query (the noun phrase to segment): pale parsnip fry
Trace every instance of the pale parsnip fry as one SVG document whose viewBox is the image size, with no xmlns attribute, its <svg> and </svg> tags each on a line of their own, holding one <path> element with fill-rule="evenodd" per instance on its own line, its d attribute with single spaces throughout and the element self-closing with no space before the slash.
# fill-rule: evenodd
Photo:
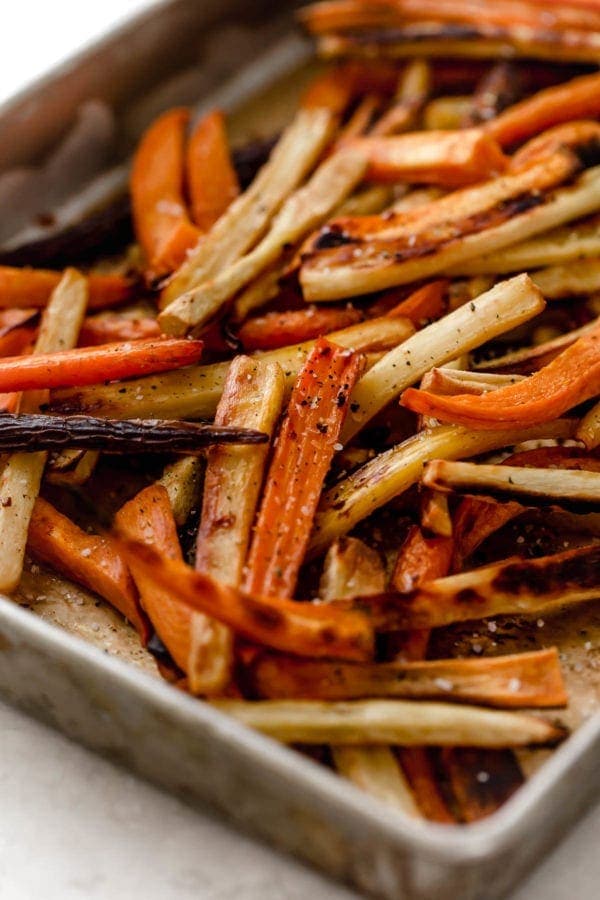
<svg viewBox="0 0 600 900">
<path fill-rule="evenodd" d="M 166 489 L 176 524 L 180 527 L 184 526 L 193 510 L 197 507 L 198 503 L 204 463 L 200 457 L 188 456 L 177 460 L 166 467 L 158 483 Z"/>
<path fill-rule="evenodd" d="M 448 504 L 448 498 L 442 493 L 436 490 L 426 492 L 421 504 L 421 514 L 420 518 L 422 527 L 433 534 L 443 537 L 451 537 L 453 532 L 453 527 L 452 518 Z"/>
<path fill-rule="evenodd" d="M 239 322 L 244 320 L 253 310 L 262 306 L 278 295 L 280 289 L 279 284 L 281 278 L 284 274 L 287 262 L 287 256 L 285 253 L 281 260 L 277 260 L 273 265 L 266 268 L 260 275 L 238 294 L 234 301 L 232 308 L 234 321 Z"/>
<path fill-rule="evenodd" d="M 251 448 L 216 446 L 208 451 L 203 502 L 197 544 L 196 568 L 234 586 L 241 585 L 243 569 L 246 558 L 269 446 L 265 444 Z M 285 379 L 280 365 L 238 355 L 232 362 L 215 419 L 218 424 L 255 428 L 268 435 L 272 435 L 282 407 L 285 391 Z"/>
<path fill-rule="evenodd" d="M 362 179 L 367 167 L 367 158 L 361 149 L 353 146 L 341 149 L 320 165 L 307 184 L 291 195 L 276 217 L 267 235 L 252 251 L 175 299 L 159 316 L 159 322 L 163 331 L 169 334 L 181 335 L 201 326 L 214 317 L 224 304 L 268 267 L 276 263 L 285 248 L 296 243 L 305 235 L 317 227 L 347 198 Z"/>
<path fill-rule="evenodd" d="M 358 246 L 355 258 L 349 262 L 341 261 L 336 264 L 335 259 L 325 254 L 322 260 L 313 255 L 301 268 L 301 281 L 307 301 L 330 301 L 388 288 L 441 273 L 461 262 L 472 259 L 483 253 L 500 249 L 574 219 L 596 211 L 600 208 L 600 166 L 584 172 L 575 182 L 537 196 L 531 203 L 525 203 L 526 209 L 513 215 L 508 214 L 500 224 L 482 224 L 479 230 L 441 242 L 424 254 L 417 238 L 412 249 L 404 238 L 396 243 L 392 240 L 367 241 Z M 517 175 L 496 180 L 502 182 Z M 341 248 L 346 250 L 346 259 L 349 255 L 349 248 Z M 400 259 L 395 258 L 398 251 Z"/>
<path fill-rule="evenodd" d="M 555 501 L 560 504 L 600 503 L 600 472 L 568 469 L 489 465 L 453 461 L 433 460 L 426 465 L 423 476 L 423 484 L 440 491 L 457 491 L 465 493 L 484 493 L 492 495 L 532 497 L 548 502 Z"/>
<path fill-rule="evenodd" d="M 259 701 L 219 700 L 212 703 L 213 707 L 232 716 L 245 725 L 286 743 L 330 743 L 344 745 L 370 744 L 374 745 L 397 744 L 407 746 L 449 746 L 516 747 L 537 744 L 554 744 L 565 736 L 564 729 L 538 717 L 517 713 L 439 703 L 384 700 L 329 703 L 314 701 Z"/>
<path fill-rule="evenodd" d="M 37 497 L 47 457 L 45 452 L 30 453 L 14 453 L 8 459 L 0 477 L 0 591 L 9 593 L 15 590 L 21 577 L 29 524 L 34 504 Z M 87 279 L 73 269 L 67 269 L 52 295 L 42 317 L 34 353 L 41 354 L 70 349 L 76 346 L 87 305 L 89 292 Z M 20 412 L 37 413 L 40 404 L 47 398 L 47 392 L 36 391 L 24 394 L 20 407 Z"/>
<path fill-rule="evenodd" d="M 596 215 L 591 219 L 565 227 L 561 227 L 493 253 L 481 255 L 477 258 L 450 268 L 446 274 L 450 275 L 505 274 L 558 265 L 563 265 L 572 261 L 600 256 L 600 219 Z"/>
<path fill-rule="evenodd" d="M 113 418 L 126 418 L 130 415 L 172 418 L 210 418 L 214 416 L 227 374 L 230 362 L 222 362 L 173 372 L 162 376 L 134 379 L 119 385 L 110 384 L 81 389 L 57 391 L 52 393 L 52 407 L 54 411 L 65 413 L 93 411 L 95 415 Z M 403 318 L 381 317 L 360 323 L 330 334 L 328 339 L 344 347 L 367 353 L 395 347 L 415 332 L 411 322 Z M 254 357 L 266 362 L 278 362 L 283 369 L 289 391 L 315 342 L 311 341 L 258 354 Z M 367 354 L 367 364 L 374 364 Z"/>
<path fill-rule="evenodd" d="M 162 305 L 167 306 L 178 297 L 212 277 L 246 253 L 255 242 L 261 238 L 271 218 L 312 168 L 332 137 L 337 117 L 325 108 L 300 109 L 293 121 L 283 134 L 265 165 L 247 190 L 233 202 L 207 235 L 202 239 L 170 281 L 163 292 Z"/>
<path fill-rule="evenodd" d="M 415 59 L 407 65 L 399 80 L 398 90 L 394 102 L 391 107 L 375 124 L 371 130 L 372 135 L 383 135 L 396 134 L 410 129 L 416 126 L 419 115 L 431 91 L 431 67 L 426 59 Z"/>
<path fill-rule="evenodd" d="M 359 788 L 385 804 L 400 810 L 412 818 L 423 818 L 407 780 L 392 749 L 385 746 L 355 746 L 333 745 L 331 749 L 334 764 L 339 774 L 345 777 Z"/>
<path fill-rule="evenodd" d="M 576 438 L 582 441 L 588 450 L 596 449 L 600 444 L 600 401 L 587 413 L 581 421 L 576 433 Z"/>
<path fill-rule="evenodd" d="M 395 200 L 391 207 L 391 211 L 396 214 L 409 212 L 439 199 L 444 193 L 441 188 L 431 187 L 421 187 L 419 188 L 411 189 Z"/>
<path fill-rule="evenodd" d="M 374 623 L 382 629 L 401 630 L 439 627 L 466 620 L 477 620 L 499 615 L 533 616 L 545 610 L 600 597 L 600 544 L 596 543 L 590 546 L 529 560 L 513 558 L 466 572 L 437 579 L 422 585 L 399 602 L 397 597 L 373 613 Z"/>
<path fill-rule="evenodd" d="M 551 266 L 531 273 L 532 279 L 547 299 L 557 299 L 577 295 L 586 295 L 600 290 L 600 257 L 576 261 L 563 265 Z"/>
<path fill-rule="evenodd" d="M 446 367 L 432 369 L 427 378 L 427 385 L 422 378 L 421 386 L 425 389 L 441 394 L 451 394 L 472 393 L 477 395 L 501 388 L 507 385 L 516 383 L 526 376 L 511 374 L 497 374 L 492 372 L 480 371 L 475 372 L 451 369 Z"/>
<path fill-rule="evenodd" d="M 75 449 L 60 452 L 55 458 L 50 460 L 45 473 L 45 479 L 50 483 L 67 487 L 72 487 L 82 485 L 91 477 L 100 456 L 100 451 L 83 451 Z"/>
<path fill-rule="evenodd" d="M 341 538 L 330 547 L 325 559 L 319 587 L 319 598 L 323 601 L 346 597 L 382 593 L 385 587 L 386 577 L 381 558 L 378 553 L 357 538 Z"/>
<path fill-rule="evenodd" d="M 252 670 L 253 684 L 258 696 L 267 699 L 295 699 L 345 700 L 381 697 L 420 700 L 442 700 L 499 707 L 542 707 L 565 706 L 567 699 L 556 648 L 491 658 L 439 659 L 425 661 L 364 664 L 329 663 L 268 654 L 257 658 Z"/>
<path fill-rule="evenodd" d="M 500 284 L 481 296 L 421 330 L 401 345 L 386 354 L 357 384 L 352 394 L 350 411 L 342 435 L 342 443 L 346 442 L 364 426 L 371 418 L 405 389 L 416 382 L 434 366 L 440 366 L 462 353 L 466 352 L 531 319 L 545 307 L 544 298 L 526 275 L 521 275 Z"/>
<path fill-rule="evenodd" d="M 356 216 L 377 214 L 383 211 L 389 204 L 393 200 L 394 194 L 393 188 L 385 185 L 373 185 L 359 191 L 340 204 L 336 212 L 336 216 Z"/>
<path fill-rule="evenodd" d="M 577 424 L 567 420 L 558 421 L 530 428 L 497 432 L 478 432 L 463 427 L 443 426 L 422 432 L 379 455 L 325 493 L 321 499 L 309 548 L 310 553 L 314 556 L 324 551 L 333 540 L 351 530 L 357 523 L 416 483 L 420 479 L 425 463 L 432 459 L 463 459 L 517 444 L 528 440 L 572 438 Z"/>
</svg>

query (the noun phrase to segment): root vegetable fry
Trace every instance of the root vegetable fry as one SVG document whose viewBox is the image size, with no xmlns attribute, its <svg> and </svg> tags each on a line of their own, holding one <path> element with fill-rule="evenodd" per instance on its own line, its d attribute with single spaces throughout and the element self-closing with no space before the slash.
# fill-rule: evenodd
<svg viewBox="0 0 600 900">
<path fill-rule="evenodd" d="M 253 683 L 259 696 L 268 699 L 304 699 L 343 700 L 388 697 L 421 700 L 445 700 L 504 708 L 565 706 L 567 699 L 556 648 L 491 658 L 456 659 L 370 664 L 348 664 L 310 661 L 275 655 L 259 656 L 252 669 Z"/>
<path fill-rule="evenodd" d="M 212 694 L 220 692 L 227 684 L 231 675 L 232 655 L 232 641 L 229 629 L 200 612 L 196 612 L 180 601 L 163 585 L 156 585 L 143 566 L 138 566 L 135 559 L 128 557 L 128 563 L 140 593 L 142 604 L 158 634 L 176 663 L 187 676 L 190 691 L 195 694 Z M 167 558 L 183 563 L 176 525 L 168 493 L 162 485 L 154 484 L 143 490 L 119 510 L 115 518 L 115 527 L 131 540 L 136 540 L 154 547 Z"/>
<path fill-rule="evenodd" d="M 147 259 L 149 279 L 155 279 L 170 273 L 182 263 L 188 251 L 196 245 L 201 233 L 190 221 L 184 198 L 184 185 L 185 135 L 190 113 L 184 109 L 173 109 L 163 114 L 151 124 L 139 144 L 134 158 L 130 184 L 135 231 Z"/>
<path fill-rule="evenodd" d="M 21 577 L 30 519 L 38 493 L 47 457 L 46 453 L 42 451 L 33 453 L 14 453 L 10 455 L 0 475 L 0 591 L 10 593 L 16 589 Z M 54 290 L 42 318 L 33 354 L 46 354 L 75 347 L 85 314 L 89 295 L 88 281 L 74 269 L 67 269 Z M 47 401 L 48 393 L 44 391 L 25 394 L 20 402 L 20 412 L 27 413 L 38 410 L 40 403 Z"/>
<path fill-rule="evenodd" d="M 232 586 L 240 586 L 269 448 L 268 443 L 251 447 L 234 447 L 218 444 L 208 451 L 202 509 L 197 541 L 196 568 L 211 575 Z M 285 388 L 284 374 L 278 364 L 238 356 L 232 362 L 215 418 L 216 424 L 254 429 L 271 436 L 281 411 Z"/>
<path fill-rule="evenodd" d="M 327 108 L 316 107 L 309 109 L 301 109 L 281 137 L 268 160 L 247 190 L 236 199 L 175 273 L 163 291 L 161 304 L 164 308 L 182 295 L 210 279 L 242 257 L 263 234 L 271 219 L 288 196 L 292 193 L 314 166 L 332 136 L 337 119 Z"/>
<path fill-rule="evenodd" d="M 422 818 L 421 812 L 415 801 L 412 790 L 403 773 L 392 749 L 385 746 L 340 746 L 336 745 L 331 748 L 334 764 L 339 774 L 347 778 L 359 788 L 385 804 L 400 810 L 405 814 L 413 818 Z"/>
<path fill-rule="evenodd" d="M 500 503 L 490 498 L 464 497 L 460 503 L 454 515 L 454 532 L 455 538 L 452 565 L 452 571 L 461 572 L 465 562 L 486 539 L 515 518 L 522 514 L 524 510 L 522 505 L 516 502 Z"/>
<path fill-rule="evenodd" d="M 157 483 L 162 485 L 167 492 L 177 527 L 183 527 L 194 509 L 197 508 L 200 492 L 203 469 L 203 460 L 195 456 L 186 456 L 167 466 Z"/>
<path fill-rule="evenodd" d="M 192 217 L 201 232 L 208 232 L 239 194 L 239 183 L 232 162 L 225 124 L 225 120 L 221 111 L 214 110 L 202 118 L 191 134 L 186 153 L 186 167 Z"/>
<path fill-rule="evenodd" d="M 149 635 L 148 621 L 140 607 L 137 591 L 126 564 L 116 545 L 109 536 L 99 536 L 85 532 L 46 501 L 38 497 L 33 508 L 27 539 L 27 550 L 37 560 L 48 565 L 68 578 L 100 596 L 122 613 L 136 629 L 143 644 L 147 642 Z"/>
<path fill-rule="evenodd" d="M 130 341 L 160 337 L 160 329 L 156 319 L 150 317 L 130 318 L 114 315 L 99 315 L 85 318 L 80 332 L 79 341 L 79 346 L 95 346 L 122 341 Z"/>
<path fill-rule="evenodd" d="M 53 292 L 61 280 L 63 273 L 49 270 L 0 266 L 0 309 L 21 308 L 42 308 L 47 305 Z M 92 274 L 88 276 L 89 299 L 88 306 L 90 310 L 99 309 L 119 305 L 131 298 L 134 288 L 132 281 L 119 275 L 102 275 Z"/>
<path fill-rule="evenodd" d="M 342 538 L 330 547 L 325 560 L 319 587 L 319 599 L 326 602 L 338 598 L 381 592 L 384 588 L 386 579 L 385 572 L 380 555 L 374 550 L 356 538 Z"/>
<path fill-rule="evenodd" d="M 594 118 L 600 114 L 600 74 L 595 73 L 579 77 L 568 82 L 547 88 L 511 107 L 489 122 L 486 129 L 504 148 L 518 143 L 555 125 L 575 119 Z"/>
<path fill-rule="evenodd" d="M 292 392 L 287 415 L 277 439 L 274 456 L 268 472 L 263 499 L 250 549 L 245 587 L 248 592 L 259 595 L 284 597 L 293 595 L 299 569 L 302 564 L 322 486 L 335 450 L 353 386 L 360 372 L 361 356 L 320 339 L 311 353 Z"/>
<path fill-rule="evenodd" d="M 386 355 L 367 373 L 361 378 L 352 394 L 351 409 L 343 431 L 342 442 L 346 442 L 378 412 L 411 384 L 417 381 L 434 366 L 438 366 L 529 320 L 545 307 L 544 299 L 526 274 L 501 283 L 486 293 L 423 329 Z"/>
<path fill-rule="evenodd" d="M 360 521 L 419 481 L 425 463 L 434 458 L 463 459 L 526 441 L 544 438 L 572 438 L 576 427 L 573 422 L 559 420 L 544 426 L 504 431 L 473 431 L 465 428 L 449 426 L 439 427 L 423 432 L 380 454 L 324 494 L 319 505 L 309 546 L 309 555 L 314 556 L 325 550 L 334 539 L 348 532 Z"/>
<path fill-rule="evenodd" d="M 88 385 L 170 370 L 196 363 L 201 356 L 203 345 L 201 341 L 160 339 L 109 344 L 98 347 L 59 351 L 54 353 L 32 355 L 0 359 L 0 391 L 35 390 Z"/>
<path fill-rule="evenodd" d="M 90 411 L 113 418 L 162 415 L 166 418 L 211 418 L 215 414 L 229 366 L 228 361 L 125 382 L 121 385 L 101 385 L 88 388 L 66 390 L 55 395 L 51 405 L 53 411 L 68 413 Z M 330 334 L 329 339 L 337 344 L 363 352 L 383 350 L 396 346 L 411 335 L 414 330 L 408 319 L 382 316 Z M 311 341 L 266 352 L 259 357 L 264 361 L 280 363 L 286 377 L 287 387 L 289 391 L 316 342 Z"/>
<path fill-rule="evenodd" d="M 418 132 L 391 137 L 362 137 L 354 139 L 352 146 L 363 152 L 369 161 L 365 178 L 370 181 L 386 183 L 403 182 L 432 184 L 447 187 L 455 187 L 471 184 L 502 172 L 506 167 L 506 160 L 498 145 L 480 129 L 473 128 L 456 131 L 438 131 Z"/>
<path fill-rule="evenodd" d="M 588 450 L 595 450 L 600 444 L 600 401 L 585 415 L 580 424 L 576 434 L 576 437 L 583 442 Z"/>
<path fill-rule="evenodd" d="M 410 294 L 407 298 L 396 305 L 387 315 L 395 317 L 400 316 L 408 319 L 417 327 L 422 327 L 429 320 L 439 319 L 445 310 L 445 299 L 448 282 L 444 280 L 438 280 L 429 283 Z"/>
<path fill-rule="evenodd" d="M 600 545 L 593 545 L 531 560 L 509 559 L 467 572 L 431 581 L 421 586 L 411 595 L 406 595 L 392 606 L 386 602 L 381 610 L 373 613 L 376 625 L 397 630 L 439 627 L 456 622 L 499 615 L 533 615 L 549 607 L 599 598 L 600 594 Z"/>
<path fill-rule="evenodd" d="M 443 824 L 454 824 L 456 820 L 455 816 L 451 813 L 439 788 L 429 747 L 397 747 L 398 759 L 415 796 L 419 808 L 426 819 Z"/>
<path fill-rule="evenodd" d="M 461 823 L 472 823 L 484 818 L 497 811 L 524 783 L 524 778 L 515 754 L 509 750 L 457 747 L 440 750 L 440 764 L 443 768 Z"/>
<path fill-rule="evenodd" d="M 419 526 L 413 526 L 410 530 L 406 540 L 401 549 L 395 565 L 391 580 L 394 589 L 403 593 L 413 590 L 416 585 L 446 575 L 449 571 L 453 548 L 452 538 L 446 537 L 436 537 L 426 538 Z"/>
<path fill-rule="evenodd" d="M 361 313 L 351 306 L 339 308 L 327 308 L 311 306 L 306 309 L 267 313 L 263 316 L 247 320 L 238 331 L 238 337 L 246 351 L 277 349 L 292 344 L 312 340 L 349 326 L 361 320 Z"/>
<path fill-rule="evenodd" d="M 581 337 L 585 336 L 597 327 L 597 322 L 593 321 L 577 329 L 574 329 L 548 341 L 508 353 L 502 356 L 476 364 L 475 369 L 489 369 L 488 378 L 509 377 L 515 379 L 511 382 L 506 381 L 504 385 L 497 383 L 498 387 L 523 380 L 523 377 L 537 371 L 545 366 L 558 356 L 562 351 L 572 345 Z M 471 380 L 482 377 L 484 373 L 476 371 L 471 373 Z M 455 390 L 453 394 L 471 392 L 476 393 L 472 390 L 466 391 Z M 506 372 L 511 375 L 494 375 L 495 372 L 501 373 Z"/>
<path fill-rule="evenodd" d="M 121 541 L 121 548 L 129 563 L 153 581 L 156 586 L 169 591 L 172 596 L 192 608 L 218 619 L 249 640 L 283 652 L 302 656 L 336 658 L 352 661 L 365 661 L 373 657 L 373 631 L 369 618 L 361 612 L 332 609 L 328 607 L 276 598 L 254 597 L 244 591 L 227 585 L 178 561 L 172 560 L 147 545 L 129 541 Z"/>
<path fill-rule="evenodd" d="M 463 424 L 478 429 L 497 429 L 503 427 L 516 427 L 526 424 L 540 424 L 557 418 L 576 405 L 600 394 L 600 325 L 573 344 L 542 369 L 520 382 L 480 396 L 460 395 L 453 397 L 441 396 L 410 388 L 402 394 L 402 405 L 416 412 L 434 417 L 442 421 Z"/>
<path fill-rule="evenodd" d="M 555 744 L 565 736 L 565 730 L 541 718 L 525 714 L 438 703 L 383 700 L 328 703 L 316 701 L 284 701 L 274 700 L 258 701 L 220 700 L 212 703 L 216 708 L 232 716 L 245 725 L 286 743 L 328 743 L 349 745 L 364 744 L 380 745 L 384 744 L 449 746 L 516 747 L 537 744 Z"/>
</svg>

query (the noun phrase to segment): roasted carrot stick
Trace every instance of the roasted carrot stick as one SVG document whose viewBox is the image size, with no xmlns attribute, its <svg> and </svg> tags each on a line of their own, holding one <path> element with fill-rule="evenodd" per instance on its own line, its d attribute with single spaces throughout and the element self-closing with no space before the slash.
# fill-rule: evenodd
<svg viewBox="0 0 600 900">
<path fill-rule="evenodd" d="M 568 82 L 547 88 L 509 108 L 486 126 L 487 131 L 503 147 L 514 145 L 557 124 L 575 119 L 594 118 L 600 114 L 600 73 L 593 73 L 572 80 Z"/>
<path fill-rule="evenodd" d="M 52 293 L 62 278 L 62 272 L 40 269 L 0 266 L 0 308 L 42 308 L 46 306 Z M 89 298 L 88 309 L 99 309 L 119 305 L 130 299 L 134 291 L 134 285 L 131 280 L 119 275 L 98 275 L 90 274 L 88 278 Z"/>
<path fill-rule="evenodd" d="M 249 555 L 245 589 L 256 595 L 286 597 L 293 596 L 299 569 L 303 560 L 323 482 L 329 468 L 345 416 L 350 392 L 360 373 L 361 356 L 320 339 L 311 353 L 296 382 L 268 473 L 265 490 Z"/>
<path fill-rule="evenodd" d="M 341 308 L 330 308 L 309 306 L 305 309 L 273 312 L 247 320 L 238 331 L 238 336 L 246 351 L 274 349 L 314 339 L 340 329 L 345 328 L 361 320 L 362 316 L 359 310 L 349 305 Z"/>
<path fill-rule="evenodd" d="M 412 526 L 397 559 L 391 581 L 394 589 L 402 593 L 410 591 L 423 582 L 444 576 L 449 572 L 453 544 L 452 539 L 442 537 L 426 538 L 419 526 Z"/>
<path fill-rule="evenodd" d="M 365 153 L 369 161 L 366 180 L 387 183 L 401 182 L 424 183 L 452 187 L 469 185 L 503 171 L 506 167 L 507 161 L 496 141 L 481 129 L 473 128 L 454 131 L 437 131 L 419 132 L 389 137 L 362 137 L 354 140 L 351 145 Z"/>
<path fill-rule="evenodd" d="M 168 587 L 156 584 L 153 576 L 132 557 L 128 561 L 141 597 L 142 604 L 159 636 L 179 668 L 187 675 L 190 689 L 194 694 L 213 693 L 229 678 L 230 653 L 221 653 L 221 634 L 226 628 L 183 602 Z M 166 558 L 184 564 L 172 508 L 166 488 L 159 484 L 154 484 L 141 491 L 118 511 L 114 522 L 115 528 L 129 539 L 152 546 Z"/>
<path fill-rule="evenodd" d="M 143 136 L 134 158 L 130 184 L 135 232 L 147 258 L 149 279 L 155 279 L 170 273 L 184 261 L 187 251 L 196 245 L 201 233 L 190 221 L 184 201 L 184 177 L 185 133 L 190 114 L 184 109 L 174 109 L 165 113 L 152 123 Z"/>
<path fill-rule="evenodd" d="M 452 561 L 452 572 L 461 572 L 465 562 L 486 539 L 515 518 L 523 513 L 524 509 L 522 505 L 516 502 L 501 503 L 491 498 L 482 498 L 469 496 L 462 499 L 458 506 L 454 515 L 454 551 Z"/>
<path fill-rule="evenodd" d="M 128 341 L 156 338 L 160 336 L 160 329 L 156 319 L 149 317 L 142 317 L 133 319 L 115 315 L 100 315 L 87 317 L 82 326 L 79 337 L 79 346 L 96 346 L 115 342 Z"/>
<path fill-rule="evenodd" d="M 373 653 L 373 631 L 368 617 L 361 612 L 333 609 L 327 605 L 318 605 L 277 598 L 254 597 L 243 591 L 227 585 L 178 561 L 172 560 L 152 547 L 131 541 L 121 541 L 121 548 L 131 566 L 147 574 L 159 588 L 165 589 L 188 606 L 220 620 L 248 639 L 272 648 L 302 656 L 335 658 L 360 661 L 371 660 Z"/>
<path fill-rule="evenodd" d="M 0 336 L 0 358 L 17 356 L 25 353 L 28 347 L 34 342 L 38 328 L 30 326 L 22 326 L 11 329 L 5 334 Z"/>
<path fill-rule="evenodd" d="M 432 416 L 442 421 L 466 425 L 478 429 L 494 429 L 521 424 L 532 425 L 547 422 L 559 417 L 562 413 L 600 393 L 600 325 L 573 344 L 546 366 L 529 377 L 517 383 L 483 395 L 438 396 L 425 391 L 410 388 L 402 394 L 402 404 L 413 411 Z"/>
<path fill-rule="evenodd" d="M 430 748 L 424 747 L 399 747 L 396 752 L 401 766 L 415 796 L 418 805 L 425 818 L 431 821 L 447 824 L 454 824 L 457 820 L 448 807 L 444 798 L 439 788 Z"/>
<path fill-rule="evenodd" d="M 137 591 L 126 564 L 115 542 L 108 536 L 91 535 L 81 529 L 42 498 L 38 498 L 35 503 L 28 533 L 27 550 L 36 559 L 47 564 L 67 577 L 102 597 L 122 613 L 135 628 L 145 645 L 149 636 L 149 623 L 140 606 Z"/>
<path fill-rule="evenodd" d="M 201 119 L 190 137 L 186 155 L 186 167 L 192 217 L 195 223 L 202 232 L 208 231 L 224 212 L 232 201 L 238 196 L 240 189 L 236 173 L 231 158 L 224 117 L 221 111 L 214 110 Z"/>
<path fill-rule="evenodd" d="M 445 299 L 448 282 L 444 280 L 437 280 L 425 285 L 412 293 L 405 299 L 392 308 L 386 315 L 393 317 L 404 317 L 412 321 L 414 325 L 418 327 L 438 318 L 442 315 L 445 309 Z M 385 298 L 379 298 L 381 302 Z"/>
<path fill-rule="evenodd" d="M 86 385 L 175 369 L 197 362 L 202 352 L 203 342 L 172 339 L 164 339 L 111 344 L 95 348 L 60 351 L 56 353 L 14 357 L 0 360 L 0 391 L 14 391 L 44 389 L 81 385 Z"/>
</svg>

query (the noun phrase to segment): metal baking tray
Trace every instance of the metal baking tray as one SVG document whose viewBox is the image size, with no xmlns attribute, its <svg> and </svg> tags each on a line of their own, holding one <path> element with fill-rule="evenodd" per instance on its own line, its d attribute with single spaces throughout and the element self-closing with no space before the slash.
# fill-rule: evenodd
<svg viewBox="0 0 600 900">
<path fill-rule="evenodd" d="M 145 660 L 125 662 L 118 655 L 132 659 L 131 650 L 112 637 L 117 630 L 109 612 L 57 580 L 46 580 L 47 595 L 39 596 L 39 584 L 27 594 L 28 571 L 21 604 L 31 606 L 37 615 L 8 599 L 0 598 L 0 697 L 200 808 L 208 803 L 238 825 L 363 891 L 383 898 L 487 900 L 504 896 L 598 796 L 600 785 L 600 715 L 594 712 L 498 813 L 480 823 L 468 826 L 443 826 L 411 820 L 382 805 L 311 760 L 254 732 L 156 678 Z M 278 4 L 276 17 L 269 2 L 247 4 L 233 0 L 173 0 L 149 4 L 149 9 L 67 62 L 0 109 L 0 211 L 6 179 L 46 158 L 66 135 L 85 101 L 99 98 L 111 112 L 115 138 L 111 147 L 97 159 L 98 170 L 79 172 L 80 179 L 91 181 L 108 165 L 114 167 L 86 195 L 96 202 L 103 191 L 118 191 L 124 182 L 123 161 L 140 129 L 162 108 L 174 103 L 218 102 L 230 109 L 292 73 L 310 52 L 292 30 L 291 5 Z M 92 610 L 81 626 L 70 612 L 73 603 Z M 69 193 L 83 186 L 70 184 L 64 189 L 64 210 L 73 209 Z M 597 693 L 586 697 L 585 715 L 594 705 Z M 571 667 L 581 672 L 585 667 L 577 662 Z"/>
</svg>

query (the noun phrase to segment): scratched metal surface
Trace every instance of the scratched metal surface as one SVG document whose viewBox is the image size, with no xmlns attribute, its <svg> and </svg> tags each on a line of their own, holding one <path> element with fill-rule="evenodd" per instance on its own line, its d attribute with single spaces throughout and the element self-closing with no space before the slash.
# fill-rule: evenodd
<svg viewBox="0 0 600 900">
<path fill-rule="evenodd" d="M 509 803 L 489 820 L 464 829 L 411 821 L 383 807 L 310 760 L 245 729 L 204 704 L 178 692 L 157 678 L 154 664 L 119 618 L 88 594 L 37 567 L 28 567 L 16 602 L 0 598 L 0 694 L 10 702 L 196 806 L 212 806 L 242 827 L 363 891 L 387 898 L 476 900 L 503 896 L 555 842 L 600 792 L 600 718 L 594 712 L 600 691 L 598 661 L 589 646 L 598 647 L 600 623 L 587 607 L 574 617 L 557 614 L 529 632 L 528 644 L 559 642 L 571 695 L 570 724 L 580 726 L 566 743 L 549 757 L 540 752 L 523 759 L 533 776 Z M 280 97 L 299 86 L 295 73 L 307 52 L 268 12 L 270 4 L 264 3 L 265 25 L 261 26 L 257 3 L 248 21 L 246 5 L 233 0 L 199 4 L 191 0 L 173 0 L 153 6 L 153 17 L 142 16 L 0 109 L 0 170 L 31 161 L 19 155 L 25 145 L 33 158 L 50 150 L 88 98 L 100 96 L 115 118 L 119 139 L 113 153 L 124 155 L 144 124 L 166 105 L 209 97 L 231 111 L 244 106 L 232 119 L 239 135 L 276 126 L 285 109 Z M 52 97 L 47 115 L 31 129 L 31 112 L 43 108 Z M 180 72 L 172 67 L 172 46 L 182 46 Z M 210 47 L 230 47 L 228 54 L 211 52 Z M 123 184 L 124 170 L 117 166 L 117 182 Z M 243 71 L 236 79 L 231 60 Z"/>
</svg>

